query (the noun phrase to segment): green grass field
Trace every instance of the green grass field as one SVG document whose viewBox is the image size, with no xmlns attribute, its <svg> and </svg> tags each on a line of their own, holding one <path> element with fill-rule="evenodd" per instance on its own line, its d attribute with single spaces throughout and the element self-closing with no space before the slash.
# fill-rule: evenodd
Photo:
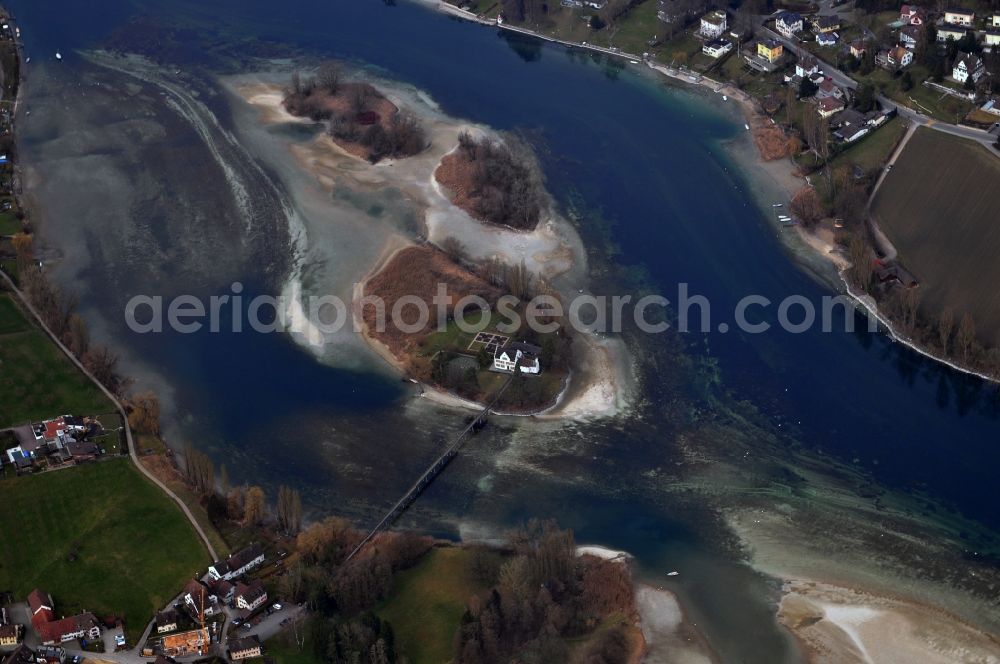
<svg viewBox="0 0 1000 664">
<path fill-rule="evenodd" d="M 488 589 L 475 581 L 469 570 L 470 551 L 455 547 L 433 549 L 415 567 L 402 573 L 394 584 L 393 592 L 376 614 L 392 623 L 397 642 L 412 664 L 445 664 L 452 659 L 452 640 L 469 598 Z"/>
<path fill-rule="evenodd" d="M 0 236 L 5 235 L 12 235 L 21 231 L 22 227 L 21 221 L 17 218 L 13 212 L 7 211 L 9 212 L 0 212 Z"/>
<path fill-rule="evenodd" d="M 126 458 L 0 481 L 0 499 L 5 507 L 0 512 L 0 532 L 13 536 L 0 537 L 0 589 L 10 589 L 20 601 L 36 586 L 52 594 L 57 615 L 70 615 L 77 610 L 91 610 L 97 615 L 124 615 L 131 643 L 139 636 L 154 613 L 179 593 L 185 581 L 208 564 L 208 557 L 195 533 L 179 509 L 156 487 L 144 479 Z"/>
<path fill-rule="evenodd" d="M 881 187 L 874 202 L 874 213 L 877 221 L 899 251 L 900 260 L 919 280 L 924 314 L 933 322 L 946 306 L 952 306 L 959 317 L 966 311 L 972 315 L 983 343 L 994 345 L 1000 336 L 1000 291 L 995 287 L 1000 280 L 1000 263 L 996 259 L 1000 246 L 1000 227 L 996 222 L 996 192 L 1000 186 L 1000 160 L 982 145 L 921 127 L 908 143 Z"/>
<path fill-rule="evenodd" d="M 58 350 L 44 333 L 27 321 L 7 294 L 0 294 L 0 428 L 62 414 L 94 414 L 110 412 L 114 407 L 101 392 Z"/>
</svg>

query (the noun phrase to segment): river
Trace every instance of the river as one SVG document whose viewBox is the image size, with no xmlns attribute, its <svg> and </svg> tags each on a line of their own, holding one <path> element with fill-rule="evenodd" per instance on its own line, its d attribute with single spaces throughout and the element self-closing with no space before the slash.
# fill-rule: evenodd
<svg viewBox="0 0 1000 664">
<path fill-rule="evenodd" d="M 636 68 L 469 24 L 409 2 L 214 0 L 107 0 L 99 10 L 66 0 L 11 0 L 29 57 L 18 135 L 29 195 L 48 263 L 64 289 L 77 295 L 95 337 L 119 349 L 125 370 L 165 399 L 170 443 L 192 442 L 225 465 L 234 481 L 300 487 L 312 515 L 338 513 L 372 524 L 462 425 L 464 415 L 420 400 L 360 344 L 340 347 L 335 362 L 304 349 L 286 335 L 220 333 L 135 335 L 124 329 L 123 302 L 136 293 L 225 293 L 239 280 L 249 294 L 278 292 L 292 264 L 289 216 L 299 216 L 331 265 L 353 266 L 375 256 L 377 228 L 410 223 L 413 211 L 387 191 L 355 234 L 338 236 L 316 207 L 296 194 L 302 178 L 245 141 L 250 113 L 218 85 L 216 76 L 336 58 L 423 92 L 447 115 L 522 134 L 537 148 L 550 190 L 589 248 L 591 287 L 595 292 L 660 292 L 674 301 L 679 283 L 708 298 L 722 321 L 742 297 L 755 293 L 776 302 L 793 293 L 816 303 L 831 287 L 809 275 L 766 218 L 770 193 L 738 156 L 748 148 L 741 117 L 717 97 L 668 85 Z M 719 332 L 629 339 L 642 396 L 628 412 L 611 419 L 570 423 L 499 420 L 476 439 L 404 519 L 404 524 L 452 537 L 495 537 L 525 517 L 551 517 L 576 531 L 576 538 L 636 554 L 644 578 L 673 590 L 724 661 L 797 662 L 796 647 L 772 618 L 780 583 L 745 563 L 750 552 L 771 557 L 760 566 L 785 566 L 852 582 L 852 567 L 871 565 L 866 578 L 935 599 L 992 627 L 1000 623 L 995 595 L 975 585 L 994 578 L 1000 516 L 996 489 L 998 401 L 994 388 L 928 361 L 876 333 L 810 330 L 800 334 Z M 108 46 L 157 58 L 163 64 L 144 79 L 124 60 L 118 68 L 94 65 L 81 52 Z M 755 511 L 784 519 L 762 540 L 733 525 Z M 942 538 L 941 571 L 917 551 L 919 535 Z M 878 543 L 880 530 L 894 534 L 892 547 Z"/>
</svg>

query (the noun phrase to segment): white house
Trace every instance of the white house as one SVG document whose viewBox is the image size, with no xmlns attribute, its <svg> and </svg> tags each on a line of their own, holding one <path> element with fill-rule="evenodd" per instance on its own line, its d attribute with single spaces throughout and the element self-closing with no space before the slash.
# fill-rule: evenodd
<svg viewBox="0 0 1000 664">
<path fill-rule="evenodd" d="M 238 583 L 235 592 L 235 607 L 240 610 L 248 614 L 255 610 L 267 602 L 268 596 L 263 584 L 258 580 L 249 585 Z"/>
<path fill-rule="evenodd" d="M 818 114 L 822 117 L 827 118 L 841 111 L 845 108 L 845 104 L 843 100 L 832 97 L 828 97 L 819 100 L 817 107 Z"/>
<path fill-rule="evenodd" d="M 512 372 L 517 368 L 524 374 L 540 374 L 540 368 L 539 355 L 542 349 L 537 346 L 521 342 L 511 342 L 504 347 L 496 351 L 493 363 L 493 369 L 505 372 Z"/>
<path fill-rule="evenodd" d="M 230 639 L 228 643 L 229 654 L 231 659 L 235 661 L 252 658 L 256 658 L 262 656 L 262 647 L 259 640 L 255 635 L 250 637 L 234 638 Z"/>
<path fill-rule="evenodd" d="M 1000 30 L 991 28 L 984 31 L 984 42 L 987 47 L 992 47 L 1000 45 Z"/>
<path fill-rule="evenodd" d="M 228 581 L 241 576 L 257 566 L 263 563 L 265 559 L 262 547 L 258 543 L 254 543 L 244 549 L 230 556 L 226 560 L 213 563 L 208 569 L 208 573 L 213 580 L 223 579 Z"/>
<path fill-rule="evenodd" d="M 804 27 L 804 22 L 802 17 L 796 13 L 787 11 L 779 15 L 775 22 L 776 30 L 781 34 L 788 38 L 793 38 L 797 33 L 802 31 Z"/>
<path fill-rule="evenodd" d="M 726 11 L 716 10 L 701 16 L 699 32 L 702 36 L 708 39 L 717 39 L 721 37 L 728 28 Z"/>
<path fill-rule="evenodd" d="M 956 60 L 953 70 L 952 75 L 955 80 L 960 83 L 965 83 L 970 77 L 975 84 L 985 74 L 985 67 L 981 58 L 974 54 L 966 54 L 962 53 Z"/>
<path fill-rule="evenodd" d="M 169 609 L 164 611 L 157 613 L 155 621 L 156 621 L 157 634 L 163 634 L 178 630 L 178 615 L 176 611 L 172 609 Z"/>
<path fill-rule="evenodd" d="M 991 17 L 989 22 L 991 26 L 996 28 L 1000 28 L 1000 13 L 994 13 Z"/>
<path fill-rule="evenodd" d="M 900 45 L 890 49 L 880 51 L 876 57 L 876 65 L 891 70 L 896 70 L 904 68 L 910 65 L 913 60 L 913 53 Z"/>
<path fill-rule="evenodd" d="M 703 53 L 713 58 L 718 58 L 733 50 L 733 44 L 727 40 L 717 39 L 704 43 L 702 49 Z"/>
<path fill-rule="evenodd" d="M 217 597 L 211 594 L 207 588 L 196 580 L 191 580 L 186 587 L 183 594 L 183 602 L 187 607 L 191 616 L 196 620 L 200 620 L 202 616 L 209 617 L 216 615 L 220 610 Z"/>
<path fill-rule="evenodd" d="M 796 62 L 795 71 L 796 76 L 803 78 L 807 78 L 820 71 L 817 60 L 813 56 L 805 55 Z"/>
<path fill-rule="evenodd" d="M 944 24 L 938 26 L 937 31 L 937 41 L 941 42 L 945 42 L 949 40 L 959 41 L 968 33 L 968 29 L 963 27 Z"/>
<path fill-rule="evenodd" d="M 919 39 L 920 32 L 920 28 L 912 25 L 908 25 L 901 28 L 899 34 L 899 44 L 910 50 L 914 50 Z"/>
<path fill-rule="evenodd" d="M 946 10 L 944 18 L 945 22 L 954 25 L 970 26 L 974 23 L 975 16 L 974 12 L 960 9 L 955 9 L 951 10 Z"/>
<path fill-rule="evenodd" d="M 819 46 L 826 47 L 834 46 L 838 43 L 839 37 L 837 33 L 833 32 L 829 32 L 827 33 L 820 33 L 816 35 L 816 42 Z"/>
</svg>

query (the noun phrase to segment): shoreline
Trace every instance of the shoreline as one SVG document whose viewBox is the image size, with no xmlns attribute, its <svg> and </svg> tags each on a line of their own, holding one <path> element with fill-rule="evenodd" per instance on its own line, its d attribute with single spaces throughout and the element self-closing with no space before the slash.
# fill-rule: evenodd
<svg viewBox="0 0 1000 664">
<path fill-rule="evenodd" d="M 844 275 L 844 271 L 849 265 L 837 246 L 815 233 L 795 225 L 795 230 L 802 247 L 806 247 L 813 253 L 813 257 L 822 259 L 836 270 L 838 285 L 793 255 L 793 260 L 813 276 L 847 295 L 859 305 L 868 316 L 874 316 L 886 330 L 893 343 L 900 343 L 924 357 L 962 374 L 978 378 L 992 384 L 1000 384 L 1000 376 L 992 376 L 960 364 L 954 360 L 940 355 L 922 346 L 900 331 L 897 324 L 881 311 L 872 297 L 857 293 Z M 763 116 L 758 105 L 749 95 L 727 82 L 721 82 L 683 68 L 673 68 L 649 62 L 638 55 L 597 46 L 563 40 L 530 30 L 485 19 L 441 0 L 417 0 L 420 2 L 461 20 L 465 20 L 481 25 L 495 27 L 575 49 L 582 49 L 631 61 L 637 61 L 666 77 L 696 88 L 702 88 L 718 94 L 724 94 L 740 106 L 748 126 Z M 768 165 L 787 161 L 783 159 L 767 162 L 758 158 L 756 164 L 742 164 L 749 167 L 747 175 L 752 179 L 754 173 L 767 176 L 776 182 L 782 178 L 776 177 Z M 787 176 L 806 180 L 794 172 L 794 166 L 787 164 Z M 782 232 L 782 244 L 789 250 L 796 249 L 785 238 Z M 784 187 L 789 198 L 794 194 Z"/>
</svg>

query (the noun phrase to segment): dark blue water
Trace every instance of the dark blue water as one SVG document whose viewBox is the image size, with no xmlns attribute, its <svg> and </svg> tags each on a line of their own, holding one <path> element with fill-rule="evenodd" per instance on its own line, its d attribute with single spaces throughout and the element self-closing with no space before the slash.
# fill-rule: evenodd
<svg viewBox="0 0 1000 664">
<path fill-rule="evenodd" d="M 793 264 L 753 201 L 750 179 L 740 174 L 719 144 L 743 131 L 732 117 L 685 92 L 668 91 L 642 77 L 554 47 L 506 38 L 408 3 L 235 0 L 103 3 L 100 15 L 77 3 L 15 0 L 10 4 L 25 31 L 27 54 L 39 58 L 100 42 L 132 15 L 151 15 L 192 26 L 207 46 L 202 57 L 215 65 L 213 45 L 249 38 L 248 48 L 269 44 L 291 45 L 301 54 L 354 60 L 426 90 L 449 114 L 496 127 L 524 132 L 538 147 L 553 195 L 593 212 L 580 231 L 594 247 L 673 301 L 679 282 L 710 299 L 715 322 L 728 321 L 738 299 L 756 293 L 776 302 L 795 293 L 816 301 L 829 292 Z M 817 458 L 830 458 L 861 469 L 880 485 L 949 505 L 995 531 L 1000 528 L 995 472 L 999 458 L 996 390 L 923 359 L 878 334 L 810 331 L 805 333 L 687 335 L 691 354 L 716 358 L 723 379 L 718 393 L 751 402 L 765 419 Z M 249 481 L 301 483 L 318 509 L 369 514 L 357 505 L 388 505 L 455 423 L 445 418 L 412 431 L 400 416 L 404 389 L 389 379 L 323 367 L 282 336 L 195 335 L 186 337 L 119 339 L 175 386 L 185 432 Z M 663 560 L 666 550 L 698 560 L 700 513 L 685 503 L 685 517 L 671 517 L 663 501 L 622 493 L 615 500 L 584 487 L 546 486 L 545 491 L 506 491 L 495 497 L 464 482 L 462 469 L 428 495 L 430 522 L 447 509 L 511 523 L 534 514 L 557 517 L 585 539 L 633 550 L 649 564 Z M 581 430 L 608 444 L 600 453 L 610 476 L 624 483 L 663 458 L 672 423 L 646 422 Z M 760 624 L 715 607 L 725 589 L 707 570 L 687 592 L 700 597 L 697 611 L 722 622 L 729 631 L 749 630 L 731 646 L 756 661 L 775 661 L 784 647 L 776 633 L 756 634 Z M 656 399 L 667 391 L 656 382 L 670 367 L 645 368 L 646 392 Z M 563 460 L 566 468 L 598 475 L 583 458 Z M 118 311 L 97 304 L 95 314 L 117 321 Z M 489 459 L 464 460 L 473 476 Z M 765 604 L 745 608 L 763 621 Z"/>
</svg>

